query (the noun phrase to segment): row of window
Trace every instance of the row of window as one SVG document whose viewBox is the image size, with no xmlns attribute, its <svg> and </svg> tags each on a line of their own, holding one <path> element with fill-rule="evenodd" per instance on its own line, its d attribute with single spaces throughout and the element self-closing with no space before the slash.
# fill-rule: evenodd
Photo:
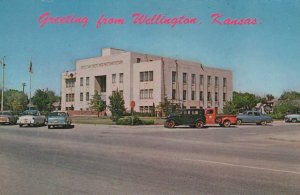
<svg viewBox="0 0 300 195">
<path fill-rule="evenodd" d="M 140 91 L 140 99 L 153 99 L 153 89 L 143 89 L 141 90 Z"/>
<path fill-rule="evenodd" d="M 90 100 L 90 96 L 89 92 L 86 92 L 86 101 L 89 101 Z M 84 97 L 83 98 L 83 93 L 80 93 L 80 101 L 83 101 Z"/>
<path fill-rule="evenodd" d="M 192 85 L 196 85 L 196 74 L 191 74 L 191 83 Z M 183 73 L 183 84 L 187 84 L 188 80 L 188 76 L 187 73 Z M 175 81 L 176 83 L 177 75 L 176 71 L 172 71 L 172 80 L 173 84 Z M 199 75 L 199 81 L 200 83 L 198 84 L 203 85 L 204 83 L 204 75 Z M 207 85 L 210 86 L 212 81 L 211 82 L 212 78 L 209 74 L 207 77 Z M 219 77 L 215 77 L 215 87 L 218 87 L 219 85 Z M 223 87 L 226 87 L 227 85 L 227 78 L 224 77 L 223 80 Z"/>
<path fill-rule="evenodd" d="M 199 93 L 199 100 L 202 101 L 204 100 L 204 93 L 205 92 L 201 91 Z M 195 91 L 191 91 L 191 100 L 196 100 L 196 93 Z M 183 100 L 187 100 L 187 90 L 183 90 L 183 94 L 182 98 Z M 212 101 L 212 97 L 211 92 L 208 92 L 207 95 L 207 101 Z M 176 98 L 176 91 L 174 88 L 172 91 L 172 99 L 175 100 Z M 217 101 L 219 101 L 219 93 L 217 92 L 215 92 L 215 96 L 214 100 Z M 227 99 L 226 93 L 223 93 L 223 101 L 227 101 L 227 100 L 226 97 Z"/>
<path fill-rule="evenodd" d="M 84 79 L 82 76 L 80 79 L 80 86 L 83 86 L 84 84 Z M 89 86 L 90 82 L 89 83 L 90 79 L 89 77 L 86 77 L 86 86 Z"/>
<path fill-rule="evenodd" d="M 66 79 L 65 83 L 66 81 L 66 88 L 76 87 L 75 86 L 75 79 Z"/>
<path fill-rule="evenodd" d="M 70 93 L 72 94 L 66 94 L 66 102 L 74 102 L 74 93 Z"/>
<path fill-rule="evenodd" d="M 124 75 L 123 73 L 119 73 L 119 83 L 123 83 L 123 79 Z M 116 83 L 116 74 L 112 74 L 112 83 Z"/>
<path fill-rule="evenodd" d="M 144 72 L 140 72 L 140 82 L 151 81 L 153 81 L 153 71 L 142 71 Z"/>
</svg>

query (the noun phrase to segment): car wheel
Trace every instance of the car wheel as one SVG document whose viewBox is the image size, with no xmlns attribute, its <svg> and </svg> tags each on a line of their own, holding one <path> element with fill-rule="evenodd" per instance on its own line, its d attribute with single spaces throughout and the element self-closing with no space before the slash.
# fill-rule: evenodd
<svg viewBox="0 0 300 195">
<path fill-rule="evenodd" d="M 171 121 L 167 121 L 166 127 L 169 128 L 174 128 L 175 127 L 175 123 L 172 119 Z"/>
<path fill-rule="evenodd" d="M 204 127 L 204 123 L 200 120 L 197 120 L 195 125 L 197 129 L 198 128 L 203 128 Z"/>
<path fill-rule="evenodd" d="M 223 123 L 224 126 L 226 127 L 230 127 L 231 123 L 229 120 L 225 120 Z"/>
<path fill-rule="evenodd" d="M 51 129 L 51 127 L 52 126 L 48 125 L 48 129 Z"/>
<path fill-rule="evenodd" d="M 295 123 L 297 122 L 297 119 L 293 118 L 295 119 L 292 119 L 292 122 Z"/>
<path fill-rule="evenodd" d="M 19 124 L 19 127 L 23 127 L 23 125 L 21 124 Z"/>
<path fill-rule="evenodd" d="M 266 121 L 262 121 L 260 124 L 264 126 L 268 124 L 267 123 Z"/>
<path fill-rule="evenodd" d="M 237 125 L 241 125 L 242 124 L 242 120 L 240 119 L 237 120 Z"/>
</svg>

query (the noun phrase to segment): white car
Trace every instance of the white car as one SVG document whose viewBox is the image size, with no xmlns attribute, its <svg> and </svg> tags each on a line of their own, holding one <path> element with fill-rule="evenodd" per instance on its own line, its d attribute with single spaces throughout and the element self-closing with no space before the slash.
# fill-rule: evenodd
<svg viewBox="0 0 300 195">
<path fill-rule="evenodd" d="M 32 126 L 38 126 L 45 125 L 46 121 L 46 117 L 40 114 L 41 113 L 37 110 L 27 110 L 22 113 L 17 122 L 17 123 L 21 128 L 23 125 Z"/>
<path fill-rule="evenodd" d="M 285 118 L 285 122 L 294 122 L 292 123 L 300 122 L 300 114 L 288 114 L 290 115 L 286 115 Z"/>
</svg>

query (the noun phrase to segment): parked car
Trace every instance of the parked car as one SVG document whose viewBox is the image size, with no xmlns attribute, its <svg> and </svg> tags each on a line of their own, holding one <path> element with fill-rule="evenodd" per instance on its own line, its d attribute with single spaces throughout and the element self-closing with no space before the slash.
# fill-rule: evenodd
<svg viewBox="0 0 300 195">
<path fill-rule="evenodd" d="M 45 125 L 46 121 L 46 118 L 43 114 L 42 116 L 38 110 L 27 110 L 22 113 L 17 122 L 17 124 L 21 127 L 25 125 L 30 126 L 36 126 Z"/>
<path fill-rule="evenodd" d="M 235 115 L 221 114 L 217 114 L 217 108 L 207 108 L 206 110 L 205 108 L 206 125 L 210 125 L 217 124 L 224 127 L 230 127 L 231 125 L 235 125 L 237 122 L 237 117 Z"/>
<path fill-rule="evenodd" d="M 286 115 L 285 118 L 285 122 L 294 122 L 292 123 L 300 122 L 300 114 L 288 114 L 290 115 Z"/>
<path fill-rule="evenodd" d="M 71 125 L 72 121 L 67 112 L 57 111 L 50 113 L 48 117 L 48 129 L 52 128 L 51 127 L 55 128 L 56 127 L 71 127 Z"/>
<path fill-rule="evenodd" d="M 203 128 L 204 125 L 206 121 L 205 117 L 205 113 L 204 109 L 186 109 L 179 112 L 170 114 L 166 119 L 164 126 L 168 128 L 172 128 L 179 125 L 188 125 L 192 127 Z"/>
<path fill-rule="evenodd" d="M 272 121 L 272 117 L 269 116 L 261 113 L 257 111 L 245 111 L 237 116 L 237 124 L 239 125 L 243 123 L 254 123 L 262 125 L 266 125 L 267 123 L 271 123 Z"/>
<path fill-rule="evenodd" d="M 14 115 L 11 111 L 2 111 L 4 112 L 0 112 L 0 124 L 16 124 L 18 117 Z"/>
</svg>

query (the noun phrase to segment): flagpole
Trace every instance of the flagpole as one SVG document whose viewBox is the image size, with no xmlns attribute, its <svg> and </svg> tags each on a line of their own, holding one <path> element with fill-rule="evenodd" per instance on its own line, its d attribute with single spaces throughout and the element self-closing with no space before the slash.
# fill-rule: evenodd
<svg viewBox="0 0 300 195">
<path fill-rule="evenodd" d="M 2 92 L 1 96 L 2 94 L 1 99 L 1 111 L 3 111 L 3 110 L 4 104 L 3 106 L 4 102 L 4 79 L 5 81 L 4 76 L 5 63 L 4 58 L 6 57 L 3 57 L 2 64 Z"/>
<path fill-rule="evenodd" d="M 30 82 L 29 91 L 30 89 L 29 94 L 29 110 L 31 110 L 32 103 L 31 96 L 32 95 L 31 92 L 32 78 L 32 59 L 30 60 L 29 69 L 30 78 Z"/>
</svg>

